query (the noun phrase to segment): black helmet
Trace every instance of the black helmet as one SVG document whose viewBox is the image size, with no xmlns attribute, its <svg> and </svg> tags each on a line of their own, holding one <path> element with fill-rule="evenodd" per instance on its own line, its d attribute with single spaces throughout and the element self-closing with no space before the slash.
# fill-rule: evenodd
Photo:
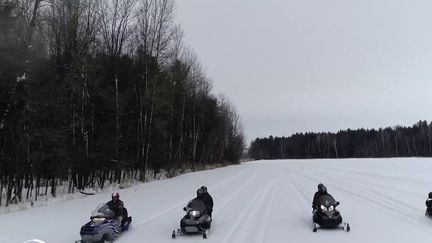
<svg viewBox="0 0 432 243">
<path fill-rule="evenodd" d="M 432 192 L 429 192 L 428 197 L 429 198 L 431 198 L 432 200 Z"/>
<path fill-rule="evenodd" d="M 207 187 L 205 186 L 201 186 L 200 190 L 201 189 L 204 190 L 205 194 L 207 191 Z"/>
<path fill-rule="evenodd" d="M 325 186 L 321 183 L 319 184 L 318 185 L 318 191 L 322 193 L 327 193 L 327 190 Z"/>
<path fill-rule="evenodd" d="M 197 191 L 197 197 L 201 197 L 206 191 L 202 188 L 199 188 Z"/>
<path fill-rule="evenodd" d="M 112 200 L 114 201 L 118 201 L 119 199 L 119 193 L 118 192 L 114 192 L 113 194 L 112 192 Z"/>
</svg>

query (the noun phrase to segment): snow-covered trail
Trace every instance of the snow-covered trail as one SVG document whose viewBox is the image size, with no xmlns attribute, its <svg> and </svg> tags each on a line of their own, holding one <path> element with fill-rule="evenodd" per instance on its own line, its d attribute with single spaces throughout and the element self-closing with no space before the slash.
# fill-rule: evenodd
<svg viewBox="0 0 432 243">
<path fill-rule="evenodd" d="M 241 165 L 188 174 L 171 179 L 144 184 L 119 191 L 133 220 L 130 230 L 118 239 L 117 243 L 128 242 L 172 242 L 244 243 L 287 242 L 369 242 L 428 242 L 432 233 L 432 219 L 424 217 L 424 202 L 428 192 L 432 190 L 432 159 L 405 158 L 407 159 L 360 159 L 338 160 L 289 160 L 248 162 Z M 25 240 L 37 238 L 48 243 L 73 242 L 79 238 L 79 229 L 88 219 L 90 213 L 97 204 L 109 200 L 110 194 L 106 193 L 12 214 L 0 215 L 0 242 L 20 243 Z M 181 236 L 174 240 L 170 236 L 172 230 L 178 228 L 180 220 L 184 213 L 181 208 L 195 195 L 196 188 L 206 184 L 215 202 L 212 227 L 208 239 L 204 240 L 201 236 Z M 338 207 L 344 219 L 351 224 L 351 232 L 347 233 L 340 230 L 323 230 L 313 233 L 311 218 L 311 202 L 316 186 L 320 182 L 326 185 L 329 192 L 341 203 Z"/>
</svg>

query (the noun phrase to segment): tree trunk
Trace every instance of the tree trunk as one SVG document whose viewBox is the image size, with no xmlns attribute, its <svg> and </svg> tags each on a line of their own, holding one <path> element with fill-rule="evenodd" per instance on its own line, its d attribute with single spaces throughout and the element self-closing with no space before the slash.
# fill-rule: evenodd
<svg viewBox="0 0 432 243">
<path fill-rule="evenodd" d="M 40 176 L 38 176 L 36 182 L 35 197 L 35 201 L 37 201 L 39 195 L 40 189 Z"/>
<path fill-rule="evenodd" d="M 54 197 L 56 197 L 56 180 L 53 176 L 53 178 L 51 178 L 51 195 Z"/>
<path fill-rule="evenodd" d="M 431 126 L 429 126 L 431 125 L 427 126 L 428 132 L 428 146 L 429 144 L 428 156 L 432 156 L 432 135 Z"/>
<path fill-rule="evenodd" d="M 138 89 L 139 107 L 139 114 L 137 130 L 137 141 L 139 146 L 137 149 L 137 160 L 139 164 L 139 168 L 141 171 L 144 170 L 144 162 L 145 146 L 144 142 L 145 138 L 144 132 L 145 128 L 144 101 L 144 95 L 142 89 L 143 88 L 139 85 Z M 140 180 L 144 180 L 144 178 L 140 178 Z"/>
<path fill-rule="evenodd" d="M 0 178 L 0 208 L 2 206 L 2 202 L 3 188 L 3 178 Z"/>
<path fill-rule="evenodd" d="M 416 144 L 414 138 L 413 141 L 412 141 L 415 154 L 416 158 L 417 157 L 419 156 Z"/>
<path fill-rule="evenodd" d="M 195 166 L 195 158 L 196 154 L 197 140 L 198 135 L 196 117 L 196 105 L 195 96 L 193 93 L 192 97 L 193 103 L 193 119 L 192 123 L 193 135 L 192 134 L 193 139 L 192 156 L 192 162 Z"/>
<path fill-rule="evenodd" d="M 173 141 L 173 125 L 174 101 L 172 102 L 170 102 L 169 121 L 169 142 L 168 161 L 168 171 L 171 170 L 172 165 L 172 159 Z M 174 99 L 174 90 L 173 92 L 174 86 L 171 80 L 170 85 L 170 94 L 173 99 Z"/>
<path fill-rule="evenodd" d="M 149 120 L 148 124 L 147 141 L 146 151 L 145 162 L 145 171 L 147 172 L 149 168 L 149 155 L 151 140 L 152 126 L 154 107 L 154 97 L 155 93 L 154 88 L 152 92 L 151 106 Z"/>
<path fill-rule="evenodd" d="M 120 135 L 119 120 L 119 96 L 118 83 L 118 79 L 116 74 L 115 80 L 115 84 L 116 100 L 116 130 L 115 147 L 115 154 L 117 161 L 119 158 L 119 139 Z"/>
<path fill-rule="evenodd" d="M 411 151 L 409 146 L 408 141 L 406 138 L 405 141 L 407 152 L 407 156 L 412 156 Z"/>
<path fill-rule="evenodd" d="M 48 189 L 49 185 L 48 181 L 45 179 L 45 191 L 44 195 L 47 196 Z"/>
<path fill-rule="evenodd" d="M 184 95 L 183 98 L 182 107 L 182 111 L 180 123 L 180 135 L 178 149 L 178 153 L 177 151 L 178 156 L 178 160 L 181 161 L 182 157 L 182 149 L 184 141 L 183 131 L 184 123 L 185 114 L 186 100 L 186 95 Z"/>
<path fill-rule="evenodd" d="M 1 147 L 0 162 L 0 175 L 2 175 L 2 171 L 3 165 L 5 158 L 5 153 L 7 141 L 7 137 L 5 137 L 3 141 L 2 148 Z M 0 176 L 0 179 L 3 183 L 4 176 L 2 179 Z"/>
<path fill-rule="evenodd" d="M 398 150 L 398 142 L 397 135 L 396 133 L 394 137 L 395 139 L 395 156 L 397 157 L 399 153 Z"/>
<path fill-rule="evenodd" d="M 335 152 L 336 158 L 339 158 L 337 146 L 336 138 L 335 137 L 333 141 Z"/>
<path fill-rule="evenodd" d="M 11 185 L 12 183 L 9 176 L 7 181 L 6 188 L 6 207 L 10 206 L 9 205 L 10 199 L 11 201 L 12 190 Z"/>
</svg>

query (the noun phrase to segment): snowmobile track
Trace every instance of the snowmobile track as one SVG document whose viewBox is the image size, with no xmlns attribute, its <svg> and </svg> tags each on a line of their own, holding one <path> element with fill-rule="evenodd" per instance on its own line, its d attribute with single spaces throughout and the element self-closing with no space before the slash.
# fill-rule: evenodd
<svg viewBox="0 0 432 243">
<path fill-rule="evenodd" d="M 256 242 L 259 243 L 265 242 L 265 240 L 269 224 L 268 225 L 270 215 L 273 208 L 276 191 L 275 187 L 273 187 L 272 190 L 270 198 L 268 202 L 268 206 L 267 206 L 265 211 L 264 212 L 264 217 L 259 228 L 263 229 L 262 230 L 258 232 L 258 234 L 256 238 L 257 239 Z"/>
<path fill-rule="evenodd" d="M 163 216 L 169 215 L 182 208 L 190 199 L 190 197 L 188 197 L 188 198 L 177 202 L 171 206 L 166 208 L 162 210 L 157 210 L 157 213 L 155 213 L 150 216 L 144 220 L 134 223 L 134 227 L 144 225 L 160 218 Z M 213 193 L 214 191 L 223 190 L 224 188 L 223 186 L 230 183 L 235 180 L 240 178 L 248 172 L 246 169 L 245 171 L 243 171 L 239 174 L 237 174 L 222 182 L 213 187 L 212 189 Z M 250 181 L 254 178 L 250 177 L 249 181 Z"/>
<path fill-rule="evenodd" d="M 321 173 L 318 178 L 327 178 L 326 183 L 332 188 L 343 193 L 354 197 L 360 200 L 369 205 L 373 206 L 377 206 L 390 215 L 397 219 L 402 223 L 407 225 L 407 227 L 413 227 L 413 225 L 417 226 L 423 230 L 430 232 L 432 232 L 431 228 L 421 223 L 420 223 L 418 219 L 422 219 L 421 216 L 417 217 L 416 214 L 412 215 L 404 211 L 399 207 L 397 207 L 392 201 L 393 207 L 388 207 L 390 206 L 383 202 L 389 201 L 383 197 L 381 193 L 370 193 L 370 187 L 366 187 L 363 185 L 359 185 L 351 186 L 351 188 L 356 188 L 356 191 L 360 191 L 362 193 L 355 193 L 340 186 L 339 185 L 338 181 L 328 176 L 323 176 Z M 310 180 L 314 180 L 316 179 L 307 175 L 302 175 Z M 338 178 L 336 174 L 334 177 Z M 400 216 L 404 214 L 404 217 Z"/>
<path fill-rule="evenodd" d="M 257 202 L 261 199 L 265 199 L 265 195 L 267 195 L 270 188 L 273 184 L 275 184 L 276 180 L 271 180 L 273 181 L 268 182 L 257 192 L 253 198 L 249 203 L 243 210 L 237 219 L 233 224 L 230 231 L 227 235 L 222 242 L 230 243 L 234 242 L 238 242 L 234 239 L 236 239 L 236 234 L 240 229 L 242 225 L 242 223 L 247 216 L 252 214 L 252 211 L 255 206 L 256 208 Z"/>
</svg>

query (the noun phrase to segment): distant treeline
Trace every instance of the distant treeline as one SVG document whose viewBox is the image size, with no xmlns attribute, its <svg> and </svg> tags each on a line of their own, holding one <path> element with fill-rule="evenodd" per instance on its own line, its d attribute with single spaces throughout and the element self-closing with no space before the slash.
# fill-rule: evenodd
<svg viewBox="0 0 432 243">
<path fill-rule="evenodd" d="M 427 121 L 420 121 L 411 127 L 404 127 L 400 126 L 375 129 L 369 129 L 345 130 L 334 133 L 299 133 L 295 134 L 290 137 L 280 137 L 258 138 L 252 142 L 249 151 L 251 158 L 258 159 L 297 159 L 320 158 L 361 158 L 384 157 L 406 157 L 415 156 L 428 157 L 432 156 L 432 123 L 427 124 Z"/>
<path fill-rule="evenodd" d="M 119 182 L 126 177 L 142 180 L 163 170 L 174 175 L 177 171 L 188 168 L 197 168 L 216 163 L 237 163 L 244 147 L 243 133 L 239 117 L 232 105 L 223 96 L 217 97 L 211 94 L 211 83 L 193 51 L 184 46 L 181 28 L 173 22 L 174 0 L 0 0 L 0 205 L 32 197 L 37 200 L 38 195 L 50 193 L 55 196 L 57 184 L 67 181 L 70 192 L 90 186 L 104 187 L 105 183 Z"/>
</svg>

